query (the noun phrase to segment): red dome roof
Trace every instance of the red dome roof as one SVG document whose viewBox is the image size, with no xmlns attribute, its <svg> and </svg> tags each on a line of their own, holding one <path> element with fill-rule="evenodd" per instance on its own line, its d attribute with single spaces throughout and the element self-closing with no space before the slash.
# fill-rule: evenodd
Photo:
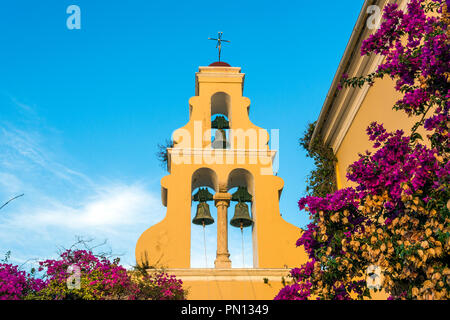
<svg viewBox="0 0 450 320">
<path fill-rule="evenodd" d="M 231 65 L 227 64 L 229 63 L 219 61 L 217 62 L 212 63 L 208 66 L 217 67 L 231 67 Z"/>
</svg>

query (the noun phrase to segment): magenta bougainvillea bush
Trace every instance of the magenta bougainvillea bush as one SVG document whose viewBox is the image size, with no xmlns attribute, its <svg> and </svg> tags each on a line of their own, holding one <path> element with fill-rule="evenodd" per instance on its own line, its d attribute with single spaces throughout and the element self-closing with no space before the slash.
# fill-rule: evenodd
<svg viewBox="0 0 450 320">
<path fill-rule="evenodd" d="M 119 260 L 110 261 L 103 257 L 96 257 L 92 252 L 84 250 L 67 250 L 60 255 L 59 259 L 41 261 L 39 271 L 45 271 L 45 279 L 47 283 L 45 287 L 30 298 L 39 299 L 104 299 L 108 298 L 115 299 L 133 299 L 137 288 L 135 288 L 125 268 L 119 265 Z M 77 283 L 77 270 L 79 270 L 79 286 Z"/>
<path fill-rule="evenodd" d="M 23 299 L 27 296 L 34 293 L 39 291 L 45 287 L 45 282 L 40 279 L 36 279 L 31 275 L 23 270 L 19 270 L 18 266 L 13 265 L 8 263 L 0 263 L 0 300 L 19 300 Z"/>
<path fill-rule="evenodd" d="M 417 118 L 417 122 L 408 134 L 400 130 L 389 132 L 380 123 L 372 123 L 367 129 L 368 139 L 373 142 L 373 150 L 359 155 L 359 159 L 348 168 L 347 179 L 354 182 L 355 187 L 339 190 L 322 198 L 309 196 L 299 199 L 299 209 L 309 212 L 311 222 L 296 244 L 306 249 L 310 259 L 308 263 L 291 271 L 290 283 L 281 290 L 275 299 L 362 299 L 372 296 L 368 281 L 374 274 L 374 270 L 379 270 L 374 289 L 382 289 L 389 295 L 389 299 L 450 299 L 450 271 L 449 267 L 450 235 L 449 222 L 450 218 L 449 109 L 449 63 L 450 49 L 448 24 L 449 20 L 448 3 L 442 0 L 410 0 L 405 11 L 399 10 L 397 4 L 388 4 L 384 10 L 383 21 L 379 29 L 362 43 L 361 55 L 378 54 L 386 58 L 375 73 L 362 77 L 350 78 L 344 74 L 340 87 L 371 85 L 379 78 L 387 76 L 394 80 L 396 90 L 402 93 L 402 98 L 392 107 L 398 111 Z M 427 134 L 421 137 L 418 130 Z"/>
<path fill-rule="evenodd" d="M 64 251 L 57 259 L 50 259 L 39 262 L 39 271 L 43 272 L 42 278 L 36 278 L 15 266 L 7 263 L 0 264 L 0 299 L 5 300 L 15 299 L 40 300 L 131 300 L 141 299 L 146 300 L 178 300 L 186 298 L 187 293 L 182 286 L 182 281 L 160 270 L 148 270 L 142 267 L 138 267 L 131 270 L 127 270 L 119 264 L 118 258 L 111 261 L 105 257 L 95 255 L 89 250 L 69 250 Z"/>
</svg>

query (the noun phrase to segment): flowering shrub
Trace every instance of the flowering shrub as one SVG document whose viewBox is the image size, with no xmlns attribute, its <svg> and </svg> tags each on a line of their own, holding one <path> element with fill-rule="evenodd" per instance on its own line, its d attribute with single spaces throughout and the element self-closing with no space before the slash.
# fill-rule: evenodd
<svg viewBox="0 0 450 320">
<path fill-rule="evenodd" d="M 133 300 L 137 299 L 148 300 L 172 300 L 185 299 L 187 293 L 182 287 L 182 281 L 173 276 L 161 271 L 155 270 L 148 273 L 146 269 L 140 268 L 130 271 L 119 265 L 119 259 L 117 258 L 111 261 L 104 257 L 98 257 L 88 250 L 65 250 L 58 259 L 52 260 L 51 259 L 39 262 L 39 271 L 45 271 L 44 280 L 37 279 L 23 271 L 19 270 L 17 266 L 4 263 L 0 265 L 0 300 L 22 299 L 45 300 L 71 300 L 75 299 L 92 300 L 120 299 Z M 76 269 L 80 271 L 77 275 Z"/>
<path fill-rule="evenodd" d="M 47 260 L 39 262 L 40 266 L 39 271 L 46 269 L 46 277 L 47 284 L 44 288 L 28 298 L 33 299 L 53 299 L 57 300 L 72 299 L 83 299 L 87 300 L 96 299 L 134 299 L 137 289 L 129 277 L 126 269 L 119 265 L 119 259 L 116 259 L 112 262 L 105 258 L 98 258 L 91 252 L 84 250 L 67 250 L 60 255 L 60 259 L 56 260 Z M 67 285 L 69 278 L 76 276 L 68 267 L 78 267 L 80 271 L 80 275 L 79 279 L 80 283 L 79 288 L 72 288 Z"/>
<path fill-rule="evenodd" d="M 388 299 L 450 299 L 450 270 L 448 265 L 450 246 L 449 212 L 450 208 L 449 119 L 449 41 L 447 4 L 442 0 L 411 0 L 408 4 L 406 13 L 399 10 L 395 3 L 385 6 L 384 21 L 377 32 L 364 41 L 361 50 L 362 54 L 378 53 L 386 57 L 376 72 L 365 77 L 351 78 L 344 76 L 341 85 L 350 86 L 361 86 L 366 83 L 372 84 L 376 79 L 387 75 L 396 81 L 396 89 L 404 95 L 393 107 L 420 119 L 413 128 L 410 136 L 405 136 L 403 131 L 387 132 L 381 124 L 371 123 L 367 130 L 369 140 L 373 142 L 374 151 L 359 155 L 359 159 L 349 167 L 347 177 L 357 187 L 344 189 L 323 197 L 304 197 L 299 202 L 299 207 L 309 212 L 312 221 L 297 243 L 305 248 L 311 260 L 300 268 L 293 269 L 291 273 L 292 283 L 281 290 L 276 299 L 349 299 L 371 297 L 366 282 L 366 271 L 371 265 L 380 267 L 384 278 L 383 289 L 391 295 Z M 419 142 L 423 139 L 416 130 L 423 126 L 428 132 L 425 145 Z M 432 10 L 435 14 L 425 15 Z"/>
<path fill-rule="evenodd" d="M 35 279 L 29 274 L 24 271 L 19 270 L 18 267 L 8 263 L 0 263 L 0 300 L 19 300 L 30 294 L 40 291 L 45 285 L 45 282 L 40 279 Z"/>
<path fill-rule="evenodd" d="M 144 300 L 149 298 L 150 296 L 152 300 L 184 300 L 186 297 L 186 292 L 182 286 L 182 280 L 178 279 L 173 275 L 169 275 L 162 271 L 156 271 L 149 273 L 146 271 L 143 272 L 138 270 L 134 281 L 139 289 L 135 298 Z"/>
</svg>

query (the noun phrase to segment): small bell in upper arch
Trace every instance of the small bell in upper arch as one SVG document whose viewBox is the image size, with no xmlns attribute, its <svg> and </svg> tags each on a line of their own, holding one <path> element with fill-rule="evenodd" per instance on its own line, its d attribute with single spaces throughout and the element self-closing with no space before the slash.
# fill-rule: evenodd
<svg viewBox="0 0 450 320">
<path fill-rule="evenodd" d="M 217 129 L 215 133 L 215 137 L 212 143 L 212 148 L 215 149 L 226 149 L 230 146 L 226 138 L 226 133 L 224 129 Z"/>
</svg>

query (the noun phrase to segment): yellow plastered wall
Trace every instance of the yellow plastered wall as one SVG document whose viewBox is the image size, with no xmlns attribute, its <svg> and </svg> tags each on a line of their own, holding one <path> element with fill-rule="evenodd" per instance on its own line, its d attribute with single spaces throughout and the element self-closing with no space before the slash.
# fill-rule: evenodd
<svg viewBox="0 0 450 320">
<path fill-rule="evenodd" d="M 177 275 L 177 278 L 183 279 L 183 286 L 188 292 L 188 299 L 193 300 L 272 300 L 283 286 L 282 283 L 282 278 L 286 279 L 289 273 L 289 269 L 186 269 L 182 270 L 172 269 L 171 274 Z"/>
<path fill-rule="evenodd" d="M 281 280 L 268 283 L 270 284 L 265 284 L 263 279 L 254 282 L 248 281 L 217 281 L 213 280 L 199 281 L 190 281 L 188 280 L 184 281 L 183 286 L 188 292 L 188 299 L 191 300 L 273 300 L 279 291 L 283 287 Z"/>
<path fill-rule="evenodd" d="M 346 178 L 347 167 L 358 159 L 358 153 L 363 153 L 367 150 L 371 151 L 373 142 L 369 141 L 366 130 L 370 123 L 375 121 L 383 124 L 387 131 L 403 130 L 405 133 L 409 133 L 417 119 L 413 117 L 409 117 L 402 111 L 396 111 L 392 109 L 395 104 L 401 97 L 394 87 L 394 83 L 390 78 L 378 79 L 369 90 L 336 153 L 338 161 L 337 172 L 337 179 L 339 188 L 343 188 L 353 185 Z"/>
</svg>

